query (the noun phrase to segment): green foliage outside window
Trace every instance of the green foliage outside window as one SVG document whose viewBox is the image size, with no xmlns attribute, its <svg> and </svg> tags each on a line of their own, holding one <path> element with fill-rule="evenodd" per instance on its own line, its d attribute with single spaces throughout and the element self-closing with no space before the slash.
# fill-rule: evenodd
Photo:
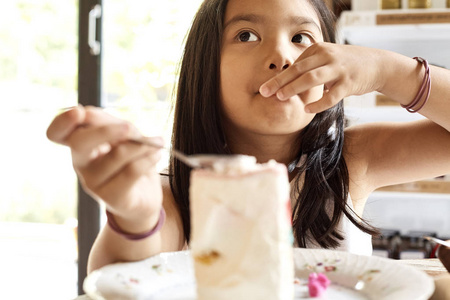
<svg viewBox="0 0 450 300">
<path fill-rule="evenodd" d="M 46 140 L 45 131 L 52 118 L 64 108 L 77 104 L 78 14 L 78 0 L 11 0 L 3 2 L 0 12 L 0 89 L 2 100 L 1 121 L 8 130 L 2 131 L 2 140 L 15 141 L 13 146 L 3 147 L 0 157 L 0 181 L 5 183 L 0 194 L 0 221 L 62 223 L 76 215 L 76 178 L 70 163 L 70 153 L 66 147 L 56 145 Z M 103 0 L 103 77 L 104 87 L 102 99 L 106 107 L 111 108 L 144 129 L 152 127 L 157 135 L 161 130 L 158 125 L 167 121 L 166 113 L 176 78 L 178 61 L 181 56 L 183 40 L 200 0 L 168 0 L 160 1 L 138 0 Z"/>
</svg>

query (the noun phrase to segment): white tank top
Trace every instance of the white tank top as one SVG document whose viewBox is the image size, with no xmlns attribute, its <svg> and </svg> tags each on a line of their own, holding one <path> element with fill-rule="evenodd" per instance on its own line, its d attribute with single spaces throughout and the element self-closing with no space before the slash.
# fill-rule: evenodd
<svg viewBox="0 0 450 300">
<path fill-rule="evenodd" d="M 371 256 L 373 251 L 372 244 L 372 236 L 362 231 L 357 227 L 343 214 L 339 223 L 336 229 L 344 238 L 340 243 L 340 245 L 333 250 L 344 251 L 355 254 Z M 307 240 L 306 247 L 316 249 L 321 247 L 311 238 Z M 295 180 L 292 180 L 290 184 L 291 188 L 291 199 L 297 199 L 298 196 L 294 188 L 294 184 Z M 348 206 L 353 210 L 354 209 L 352 200 L 349 194 L 347 201 Z M 354 215 L 356 220 L 360 218 L 353 212 L 352 214 Z M 297 242 L 295 242 L 295 246 L 298 246 Z"/>
</svg>

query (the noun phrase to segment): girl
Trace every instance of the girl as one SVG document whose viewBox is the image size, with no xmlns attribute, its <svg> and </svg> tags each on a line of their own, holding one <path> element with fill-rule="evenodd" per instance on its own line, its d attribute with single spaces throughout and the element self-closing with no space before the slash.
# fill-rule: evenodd
<svg viewBox="0 0 450 300">
<path fill-rule="evenodd" d="M 172 141 L 172 147 L 187 153 L 245 154 L 255 156 L 260 163 L 273 159 L 288 166 L 292 188 L 293 226 L 297 246 L 333 248 L 371 255 L 370 235 L 377 231 L 361 220 L 366 199 L 371 192 L 380 187 L 450 173 L 449 151 L 450 147 L 450 72 L 392 52 L 345 45 L 335 45 L 334 18 L 321 0 L 205 0 L 194 21 L 188 37 L 180 71 Z M 188 190 L 190 169 L 172 157 L 167 176 L 161 176 L 154 170 L 160 154 L 158 149 L 129 142 L 140 135 L 132 125 L 112 117 L 97 108 L 78 107 L 55 118 L 47 132 L 49 139 L 71 147 L 74 166 L 84 187 L 96 199 L 106 204 L 110 225 L 103 228 L 90 252 L 89 271 L 113 262 L 139 260 L 164 251 L 182 250 L 188 246 L 190 230 Z M 343 98 L 350 95 L 359 95 L 376 90 L 414 111 L 419 110 L 428 120 L 400 124 L 396 123 L 362 125 L 344 129 Z M 158 138 L 153 138 L 153 142 L 164 143 Z"/>
</svg>

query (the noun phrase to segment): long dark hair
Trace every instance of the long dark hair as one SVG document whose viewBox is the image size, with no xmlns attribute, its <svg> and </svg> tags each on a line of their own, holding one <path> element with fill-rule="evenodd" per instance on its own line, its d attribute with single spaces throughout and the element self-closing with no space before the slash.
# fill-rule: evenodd
<svg viewBox="0 0 450 300">
<path fill-rule="evenodd" d="M 231 154 L 227 147 L 221 116 L 220 105 L 219 73 L 223 23 L 227 0 L 205 0 L 196 15 L 187 38 L 181 65 L 174 114 L 174 121 L 171 146 L 188 154 L 202 153 Z M 360 229 L 371 234 L 377 233 L 375 229 L 356 220 L 346 203 L 348 193 L 349 177 L 345 161 L 342 155 L 344 140 L 344 115 L 342 101 L 336 106 L 316 115 L 310 124 L 301 131 L 301 143 L 298 155 L 306 155 L 306 160 L 298 172 L 305 172 L 304 182 L 299 182 L 299 175 L 295 185 L 299 196 L 293 209 L 293 222 L 294 234 L 300 247 L 306 247 L 306 237 L 310 235 L 323 248 L 336 247 L 343 238 L 341 233 L 337 232 L 336 227 L 343 213 Z M 171 189 L 180 212 L 185 238 L 189 242 L 190 237 L 189 184 L 190 168 L 171 157 L 169 167 L 169 178 Z M 309 0 L 318 13 L 325 41 L 335 43 L 335 17 L 328 9 L 322 0 Z M 329 130 L 334 127 L 334 132 Z"/>
</svg>

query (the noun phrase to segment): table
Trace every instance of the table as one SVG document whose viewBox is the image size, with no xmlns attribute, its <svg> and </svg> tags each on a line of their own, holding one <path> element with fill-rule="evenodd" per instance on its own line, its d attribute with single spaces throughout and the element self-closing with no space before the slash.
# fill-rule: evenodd
<svg viewBox="0 0 450 300">
<path fill-rule="evenodd" d="M 448 274 L 447 270 L 445 268 L 441 262 L 440 263 L 439 259 L 435 258 L 436 259 L 418 259 L 402 260 L 398 260 L 399 263 L 409 265 L 413 267 L 421 270 L 425 272 L 429 275 L 433 277 L 437 277 L 439 276 Z"/>
<path fill-rule="evenodd" d="M 445 268 L 441 262 L 437 259 L 414 259 L 412 260 L 397 260 L 397 262 L 401 264 L 405 264 L 413 267 L 425 272 L 433 278 L 435 282 L 435 291 L 430 300 L 446 300 L 450 299 L 450 274 Z M 78 297 L 73 300 L 92 300 L 88 297 L 84 295 Z"/>
</svg>

